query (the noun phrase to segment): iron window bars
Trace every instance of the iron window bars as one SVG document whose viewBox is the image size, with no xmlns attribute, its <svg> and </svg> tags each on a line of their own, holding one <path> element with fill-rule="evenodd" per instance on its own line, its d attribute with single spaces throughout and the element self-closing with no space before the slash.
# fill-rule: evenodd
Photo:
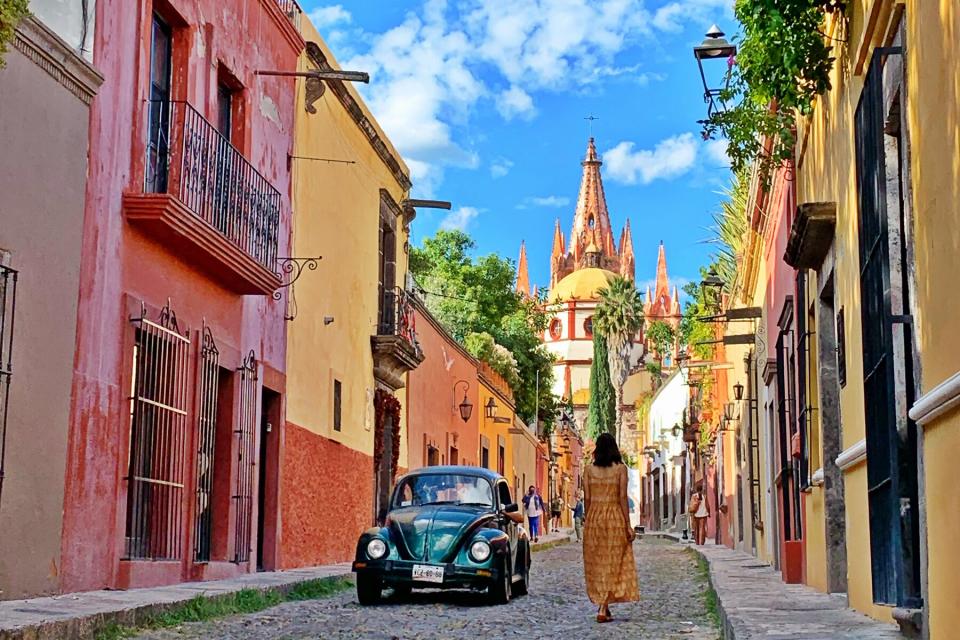
<svg viewBox="0 0 960 640">
<path fill-rule="evenodd" d="M 180 332 L 175 314 L 168 305 L 160 313 L 156 321 L 148 319 L 145 307 L 139 317 L 132 319 L 135 331 L 131 396 L 131 418 L 127 494 L 125 559 L 180 559 L 182 551 L 182 505 L 184 481 L 190 338 Z"/>
<path fill-rule="evenodd" d="M 2 504 L 2 491 L 3 485 L 7 419 L 9 407 L 9 391 L 12 374 L 12 355 L 14 322 L 16 306 L 16 296 L 18 272 L 5 266 L 0 265 L 0 504 Z"/>
<path fill-rule="evenodd" d="M 200 370 L 200 400 L 197 419 L 197 445 L 194 530 L 194 558 L 196 562 L 209 562 L 211 555 L 213 504 L 212 506 L 214 464 L 218 410 L 219 372 L 219 352 L 210 327 L 204 326 L 201 335 Z"/>
<path fill-rule="evenodd" d="M 238 370 L 240 378 L 240 393 L 238 418 L 235 432 L 237 439 L 237 469 L 234 494 L 235 510 L 235 528 L 234 563 L 249 562 L 252 548 L 253 491 L 256 466 L 256 449 L 257 391 L 257 363 L 255 353 L 251 350 Z"/>
<path fill-rule="evenodd" d="M 144 182 L 145 193 L 165 193 L 175 196 L 191 211 L 217 230 L 232 243 L 272 272 L 276 269 L 282 195 L 214 126 L 188 103 L 180 101 L 150 100 L 148 104 L 149 125 Z"/>
</svg>

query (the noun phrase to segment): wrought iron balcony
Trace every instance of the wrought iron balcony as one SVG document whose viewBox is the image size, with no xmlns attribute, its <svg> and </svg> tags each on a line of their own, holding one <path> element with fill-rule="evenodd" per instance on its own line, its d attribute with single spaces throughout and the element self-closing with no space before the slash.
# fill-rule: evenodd
<svg viewBox="0 0 960 640">
<path fill-rule="evenodd" d="M 377 334 L 371 338 L 374 361 L 374 372 L 377 379 L 393 389 L 404 387 L 404 374 L 416 368 L 425 358 L 417 338 L 413 306 L 410 294 L 401 287 L 384 291 L 379 316 Z"/>
<path fill-rule="evenodd" d="M 132 223 L 152 228 L 155 233 L 182 245 L 180 255 L 204 268 L 212 267 L 211 274 L 239 293 L 268 294 L 277 288 L 280 277 L 276 274 L 279 230 L 283 196 L 218 130 L 187 102 L 152 102 L 148 103 L 149 137 L 147 143 L 142 194 L 128 194 L 124 199 L 126 216 Z"/>
</svg>

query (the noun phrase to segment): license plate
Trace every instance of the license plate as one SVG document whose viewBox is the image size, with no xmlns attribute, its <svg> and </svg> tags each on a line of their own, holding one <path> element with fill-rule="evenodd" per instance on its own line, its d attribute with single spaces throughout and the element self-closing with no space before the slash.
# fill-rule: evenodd
<svg viewBox="0 0 960 640">
<path fill-rule="evenodd" d="M 444 576 L 444 566 L 426 565 L 414 564 L 412 571 L 412 579 L 418 581 L 437 583 L 442 583 Z"/>
</svg>

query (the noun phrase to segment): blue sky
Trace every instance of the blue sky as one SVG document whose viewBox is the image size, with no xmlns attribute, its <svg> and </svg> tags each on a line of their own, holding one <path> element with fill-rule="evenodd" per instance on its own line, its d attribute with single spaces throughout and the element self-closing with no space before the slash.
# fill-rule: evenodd
<svg viewBox="0 0 960 640">
<path fill-rule="evenodd" d="M 593 134 L 604 161 L 603 174 L 611 220 L 617 235 L 627 217 L 631 218 L 637 263 L 637 282 L 642 287 L 654 278 L 658 243 L 665 242 L 671 279 L 679 284 L 697 277 L 697 268 L 707 260 L 706 227 L 729 177 L 721 142 L 701 140 L 697 120 L 705 116 L 700 80 L 692 51 L 712 22 L 733 31 L 732 0 L 305 0 L 304 7 L 344 68 L 370 72 L 371 84 L 359 87 L 370 107 L 411 168 L 415 195 L 453 201 L 453 212 L 422 211 L 413 225 L 414 244 L 443 227 L 463 228 L 476 239 L 479 253 L 494 252 L 516 260 L 521 239 L 527 244 L 531 281 L 544 286 L 549 280 L 548 262 L 556 218 L 569 236 L 588 133 L 587 115 L 594 115 Z"/>
</svg>

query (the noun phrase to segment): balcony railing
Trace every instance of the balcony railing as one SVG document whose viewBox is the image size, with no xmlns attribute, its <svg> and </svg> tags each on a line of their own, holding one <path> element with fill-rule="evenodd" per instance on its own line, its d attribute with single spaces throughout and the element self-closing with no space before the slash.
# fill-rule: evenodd
<svg viewBox="0 0 960 640">
<path fill-rule="evenodd" d="M 300 31 L 301 27 L 302 10 L 298 3 L 294 0 L 276 0 L 277 3 L 281 10 L 288 18 L 297 30 Z"/>
<path fill-rule="evenodd" d="M 378 336 L 396 336 L 404 339 L 419 353 L 420 347 L 416 333 L 415 319 L 410 294 L 402 288 L 398 287 L 390 290 L 384 291 L 378 328 Z"/>
<path fill-rule="evenodd" d="M 148 193 L 164 193 L 176 197 L 192 212 L 210 225 L 262 266 L 271 271 L 276 271 L 278 237 L 282 196 L 219 131 L 188 103 L 150 101 L 148 119 L 151 124 L 147 146 L 144 191 Z"/>
</svg>

